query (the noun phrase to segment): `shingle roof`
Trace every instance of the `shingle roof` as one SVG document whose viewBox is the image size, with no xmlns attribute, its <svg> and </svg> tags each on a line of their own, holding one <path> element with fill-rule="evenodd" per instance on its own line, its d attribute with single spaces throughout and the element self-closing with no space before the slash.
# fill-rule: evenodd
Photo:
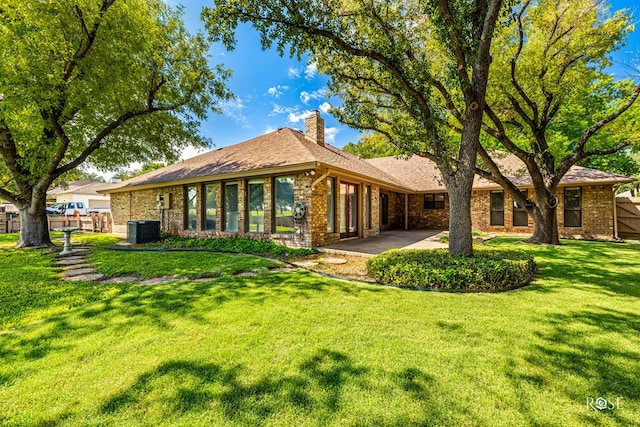
<svg viewBox="0 0 640 427">
<path fill-rule="evenodd" d="M 109 188 L 115 184 L 104 183 L 93 179 L 86 179 L 72 182 L 65 186 L 59 186 L 52 189 L 47 192 L 50 196 L 68 193 L 85 194 L 99 194 L 98 191 L 105 190 Z"/>
<path fill-rule="evenodd" d="M 241 143 L 213 150 L 187 160 L 161 168 L 116 184 L 111 189 L 117 190 L 143 186 L 153 186 L 178 181 L 186 182 L 190 180 L 195 182 L 204 178 L 220 175 L 246 173 L 252 171 L 263 171 L 268 174 L 269 169 L 287 167 L 314 167 L 320 164 L 356 174 L 386 183 L 393 187 L 404 187 L 401 183 L 392 176 L 359 158 L 327 144 L 320 146 L 295 129 L 283 128 Z"/>
<path fill-rule="evenodd" d="M 425 192 L 446 191 L 441 175 L 434 162 L 426 158 L 415 155 L 406 160 L 390 157 L 367 159 L 369 163 L 392 174 L 406 186 L 412 188 L 417 192 Z M 575 184 L 598 184 L 623 183 L 634 182 L 633 178 L 574 165 L 559 183 L 564 186 Z M 518 186 L 532 186 L 533 182 L 524 165 L 515 155 L 507 154 L 498 154 L 494 159 L 504 174 L 508 177 Z M 474 189 L 487 188 L 501 188 L 498 184 L 476 176 L 473 185 Z"/>
</svg>

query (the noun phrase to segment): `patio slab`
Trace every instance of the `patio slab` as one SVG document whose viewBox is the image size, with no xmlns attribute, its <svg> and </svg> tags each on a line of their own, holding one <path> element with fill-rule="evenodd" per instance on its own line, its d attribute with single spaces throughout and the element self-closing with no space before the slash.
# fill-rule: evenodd
<svg viewBox="0 0 640 427">
<path fill-rule="evenodd" d="M 384 231 L 375 237 L 345 240 L 335 244 L 319 247 L 318 251 L 337 254 L 363 256 L 368 257 L 381 253 L 387 250 L 395 248 L 402 249 L 430 249 L 447 248 L 448 244 L 439 242 L 441 237 L 449 233 L 441 230 L 393 230 L 391 231 Z"/>
</svg>

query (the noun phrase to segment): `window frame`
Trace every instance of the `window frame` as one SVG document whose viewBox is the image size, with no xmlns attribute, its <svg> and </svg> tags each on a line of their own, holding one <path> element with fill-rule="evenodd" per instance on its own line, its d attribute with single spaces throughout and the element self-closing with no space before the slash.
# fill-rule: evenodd
<svg viewBox="0 0 640 427">
<path fill-rule="evenodd" d="M 583 196 L 582 187 L 565 187 L 563 193 L 563 200 L 564 204 L 563 209 L 563 219 L 564 227 L 569 228 L 579 228 L 583 226 Z M 574 191 L 576 190 L 578 191 L 579 203 L 579 207 L 575 208 L 574 207 L 568 208 L 567 197 L 567 191 Z M 578 225 L 572 225 L 568 224 L 567 217 L 567 212 L 578 212 Z"/>
<path fill-rule="evenodd" d="M 520 207 L 517 203 L 515 199 L 513 200 L 512 215 L 512 225 L 515 227 L 527 227 L 529 224 L 529 216 L 524 206 Z M 523 211 L 526 220 L 522 223 L 516 221 L 516 214 L 522 215 Z M 525 199 L 528 199 L 528 190 L 520 190 L 520 191 Z"/>
<path fill-rule="evenodd" d="M 273 190 L 272 193 L 273 200 L 272 227 L 272 234 L 295 234 L 295 225 L 293 222 L 293 206 L 295 202 L 295 175 L 283 175 L 281 176 L 276 176 L 273 178 L 272 185 Z M 278 202 L 278 186 L 277 181 L 280 179 L 289 179 L 290 177 L 291 181 L 292 188 L 291 197 L 291 205 L 290 209 L 291 215 L 279 215 Z M 278 231 L 278 227 L 277 223 L 279 217 L 286 218 L 288 217 L 291 216 L 292 225 L 290 226 L 291 230 L 283 231 Z"/>
<path fill-rule="evenodd" d="M 224 207 L 223 208 L 223 231 L 228 232 L 239 232 L 239 215 L 240 211 L 239 200 L 239 181 L 235 180 L 231 181 L 225 181 L 223 184 L 223 197 L 222 199 Z M 233 185 L 237 186 L 236 187 L 236 196 L 235 200 L 236 210 L 231 212 L 236 212 L 236 225 L 235 230 L 229 227 L 229 213 L 230 211 L 228 205 L 228 187 Z"/>
<path fill-rule="evenodd" d="M 336 214 L 336 179 L 333 177 L 327 177 L 327 233 L 336 233 L 336 220 L 335 222 Z"/>
<path fill-rule="evenodd" d="M 248 233 L 264 233 L 265 205 L 265 178 L 253 178 L 246 180 L 246 192 L 247 194 L 245 206 L 246 204 L 246 229 Z M 262 223 L 256 223 L 256 230 L 254 231 L 251 230 L 252 223 L 251 220 L 251 210 L 252 206 L 251 193 L 251 186 L 260 183 L 262 187 L 262 200 L 261 204 L 262 208 Z M 262 226 L 262 230 L 260 230 L 260 225 Z"/>
<path fill-rule="evenodd" d="M 428 194 L 424 194 L 423 201 L 423 210 L 441 210 L 445 209 L 445 205 L 446 195 L 443 193 L 430 193 Z M 443 200 L 437 200 L 436 197 L 441 197 Z"/>
<path fill-rule="evenodd" d="M 490 193 L 490 226 L 500 226 L 504 227 L 504 190 L 491 190 Z M 502 201 L 501 205 L 501 209 L 494 209 L 493 196 L 500 194 Z M 500 221 L 496 222 L 494 216 L 494 212 L 500 213 Z"/>
<path fill-rule="evenodd" d="M 203 230 L 208 231 L 217 231 L 217 226 L 216 222 L 219 214 L 219 209 L 217 205 L 218 188 L 219 184 L 217 183 L 208 183 L 203 185 L 202 191 L 203 195 L 202 211 L 203 225 Z M 212 228 L 208 226 L 210 219 L 208 214 L 208 210 L 211 207 L 207 204 L 209 200 L 207 196 L 209 192 L 208 189 L 213 188 L 214 196 L 212 200 L 214 205 L 211 209 L 214 209 Z"/>
<path fill-rule="evenodd" d="M 198 192 L 197 185 L 186 185 L 184 188 L 184 230 L 195 231 L 197 230 L 198 210 Z M 191 201 L 193 201 L 193 213 L 194 211 L 193 219 L 191 218 L 190 213 L 192 209 L 191 205 Z M 195 192 L 192 199 L 189 195 L 191 189 Z"/>
</svg>

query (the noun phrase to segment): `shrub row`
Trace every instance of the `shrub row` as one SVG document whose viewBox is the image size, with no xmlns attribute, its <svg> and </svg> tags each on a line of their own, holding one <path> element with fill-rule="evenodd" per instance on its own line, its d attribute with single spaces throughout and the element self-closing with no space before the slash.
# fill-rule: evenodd
<svg viewBox="0 0 640 427">
<path fill-rule="evenodd" d="M 505 289 L 528 280 L 536 270 L 536 265 L 532 256 L 525 252 L 488 248 L 474 248 L 474 257 L 451 256 L 446 249 L 430 250 L 403 250 L 393 249 L 373 257 L 367 261 L 367 273 L 379 282 L 408 287 L 459 290 L 479 290 L 492 291 Z"/>
<path fill-rule="evenodd" d="M 315 253 L 314 250 L 301 248 L 291 248 L 268 241 L 264 240 L 259 240 L 242 237 L 222 238 L 191 238 L 171 236 L 165 238 L 162 243 L 163 247 L 179 249 L 199 249 L 235 253 L 256 254 L 268 256 L 283 257 L 295 257 L 304 256 Z"/>
</svg>

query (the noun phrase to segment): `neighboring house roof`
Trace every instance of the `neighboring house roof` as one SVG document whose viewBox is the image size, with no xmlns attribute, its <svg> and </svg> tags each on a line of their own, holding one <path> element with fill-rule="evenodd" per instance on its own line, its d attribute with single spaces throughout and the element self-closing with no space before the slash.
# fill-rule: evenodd
<svg viewBox="0 0 640 427">
<path fill-rule="evenodd" d="M 54 196 L 62 194 L 74 193 L 75 194 L 102 195 L 97 191 L 108 189 L 114 185 L 91 179 L 86 179 L 84 180 L 74 181 L 65 186 L 59 186 L 49 190 L 47 193 L 48 196 Z"/>
<path fill-rule="evenodd" d="M 446 191 L 440 172 L 434 162 L 426 158 L 415 155 L 407 159 L 390 157 L 367 159 L 369 163 L 392 174 L 406 186 L 410 186 L 417 192 L 427 192 Z M 574 165 L 560 182 L 560 186 L 566 186 L 582 184 L 604 184 L 627 183 L 635 181 L 633 178 Z M 516 155 L 500 153 L 494 159 L 503 173 L 515 184 L 522 187 L 533 187 L 533 182 L 524 165 Z M 476 176 L 474 180 L 473 189 L 501 188 L 498 184 Z"/>
<path fill-rule="evenodd" d="M 213 150 L 187 160 L 161 168 L 113 185 L 108 192 L 125 191 L 134 188 L 156 187 L 170 183 L 179 183 L 198 182 L 208 178 L 215 179 L 257 175 L 282 171 L 302 170 L 306 168 L 312 169 L 318 166 L 322 166 L 371 179 L 377 181 L 383 185 L 403 191 L 410 191 L 411 187 L 406 188 L 403 184 L 391 175 L 377 168 L 358 157 L 326 144 L 321 146 L 298 131 L 287 128 L 282 128 L 277 130 L 241 143 Z"/>
</svg>

